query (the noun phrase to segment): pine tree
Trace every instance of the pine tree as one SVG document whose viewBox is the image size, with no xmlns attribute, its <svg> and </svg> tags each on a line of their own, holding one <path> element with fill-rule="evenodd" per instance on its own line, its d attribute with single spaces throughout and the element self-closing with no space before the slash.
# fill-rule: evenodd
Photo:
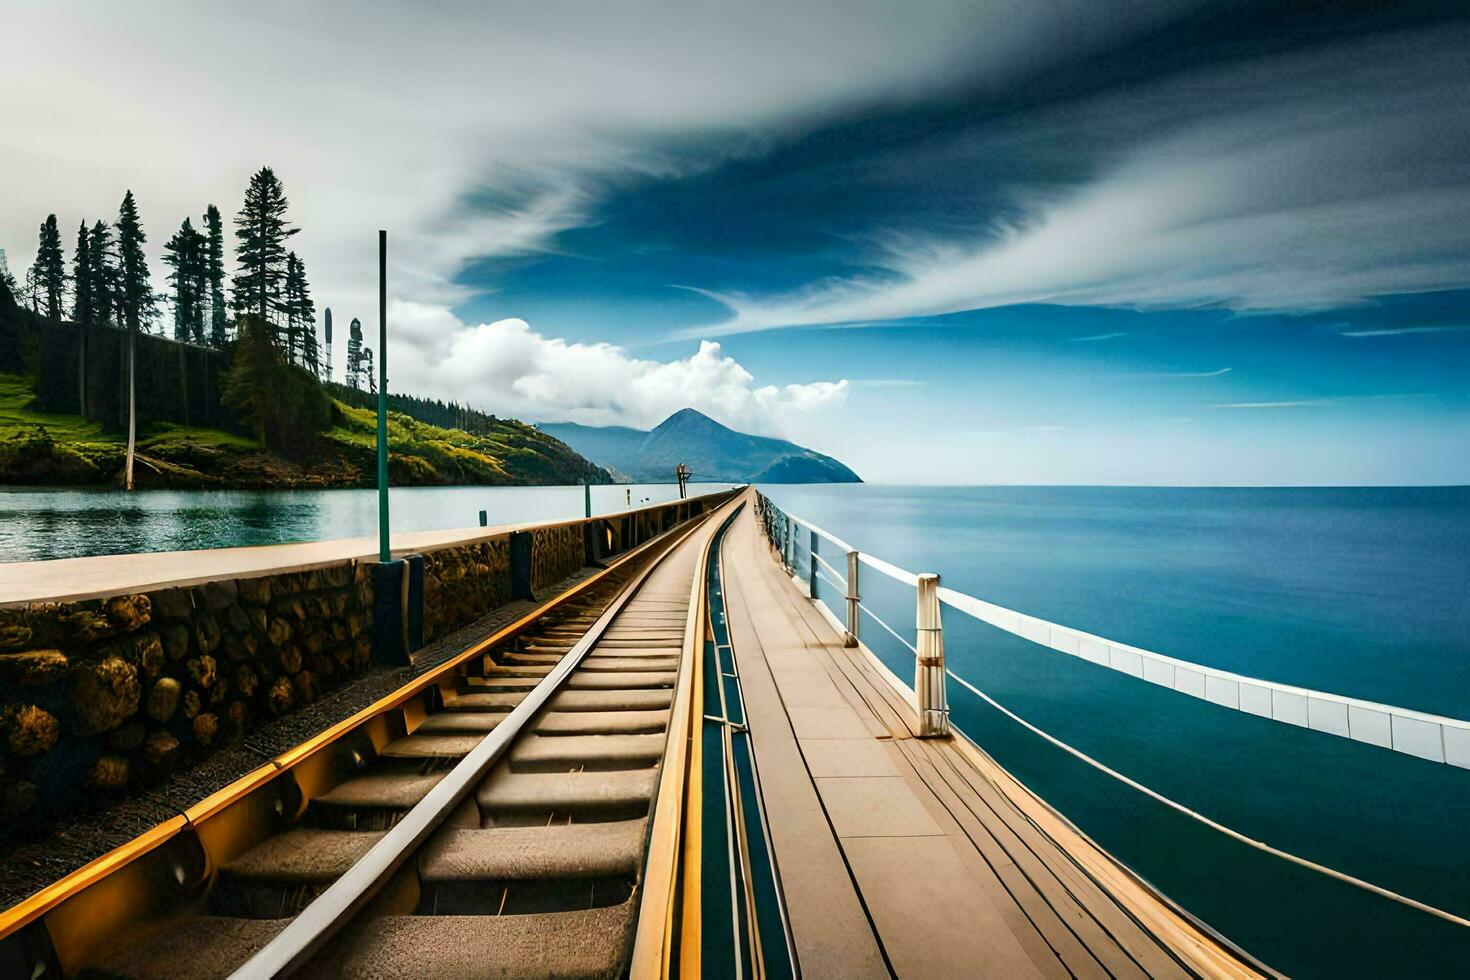
<svg viewBox="0 0 1470 980">
<path fill-rule="evenodd" d="M 236 312 L 253 312 L 264 321 L 272 322 L 274 315 L 283 311 L 286 256 L 285 240 L 300 230 L 289 225 L 285 217 L 288 204 L 282 184 L 269 167 L 263 168 L 251 177 L 242 208 L 236 218 L 236 252 L 239 268 L 233 283 Z"/>
<path fill-rule="evenodd" d="M 0 248 L 0 306 L 16 304 L 17 284 L 15 278 L 9 267 L 4 248 Z"/>
<path fill-rule="evenodd" d="M 32 313 L 39 314 L 41 306 L 40 298 L 42 294 L 40 286 L 41 275 L 39 254 L 28 270 L 22 287 L 23 303 L 29 307 Z"/>
<path fill-rule="evenodd" d="M 93 316 L 91 292 L 89 245 L 88 225 L 83 221 L 79 227 L 73 259 L 72 275 L 73 289 L 73 320 L 80 326 L 84 328 L 90 324 Z"/>
<path fill-rule="evenodd" d="M 114 261 L 113 242 L 110 226 L 98 220 L 89 232 L 88 259 L 88 289 L 91 299 L 91 323 L 108 324 L 116 322 L 117 269 Z"/>
<path fill-rule="evenodd" d="M 324 388 L 299 367 L 289 364 L 276 339 L 274 326 L 247 312 L 237 320 L 238 333 L 229 371 L 222 381 L 221 401 L 267 448 L 299 457 L 313 448 L 315 435 L 331 423 L 331 402 Z"/>
<path fill-rule="evenodd" d="M 360 320 L 354 317 L 350 324 L 346 355 L 345 381 L 348 386 L 354 389 L 360 389 L 361 381 L 363 338 L 362 328 Z"/>
<path fill-rule="evenodd" d="M 209 320 L 209 342 L 213 347 L 222 348 L 227 340 L 227 311 L 224 290 L 224 244 L 221 215 L 217 206 L 210 204 L 204 215 L 207 238 L 205 264 L 210 313 Z"/>
<path fill-rule="evenodd" d="M 173 269 L 168 278 L 174 287 L 173 298 L 175 329 L 175 339 L 203 345 L 205 339 L 204 322 L 204 308 L 208 295 L 207 238 L 193 227 L 189 218 L 185 218 L 179 230 L 166 244 L 164 262 Z"/>
<path fill-rule="evenodd" d="M 63 315 L 62 302 L 66 287 L 65 260 L 56 216 L 53 212 L 40 226 L 38 252 L 36 259 L 37 286 L 44 300 L 46 315 L 53 320 L 60 320 Z"/>
<path fill-rule="evenodd" d="M 304 264 L 295 253 L 291 252 L 287 257 L 287 268 L 284 292 L 284 310 L 286 322 L 286 350 L 291 363 L 304 367 L 315 376 L 319 376 L 319 359 L 315 327 L 315 307 L 305 275 Z"/>
<path fill-rule="evenodd" d="M 123 320 L 127 333 L 128 436 L 124 480 L 126 489 L 132 490 L 136 437 L 136 334 L 152 320 L 154 301 L 143 244 L 146 240 L 132 192 L 128 189 L 121 204 L 116 224 L 120 264 L 118 292 Z"/>
<path fill-rule="evenodd" d="M 74 285 L 73 308 L 73 319 L 77 325 L 79 337 L 78 348 L 78 411 L 84 417 L 88 416 L 87 391 L 87 352 L 90 340 L 90 327 L 93 317 L 93 310 L 90 269 L 89 234 L 86 222 L 82 221 L 78 230 L 74 254 L 72 279 Z"/>
</svg>

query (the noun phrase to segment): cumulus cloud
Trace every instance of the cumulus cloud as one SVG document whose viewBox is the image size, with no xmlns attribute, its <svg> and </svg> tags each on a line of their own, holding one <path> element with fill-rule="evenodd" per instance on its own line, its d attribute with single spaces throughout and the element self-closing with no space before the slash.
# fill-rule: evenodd
<svg viewBox="0 0 1470 980">
<path fill-rule="evenodd" d="M 780 436 L 798 416 L 843 405 L 850 387 L 846 380 L 763 385 L 716 342 L 702 342 L 689 357 L 666 361 L 636 358 L 619 346 L 606 343 L 577 343 L 541 335 L 519 318 L 461 327 L 435 307 L 397 304 L 390 311 L 390 323 L 405 336 L 390 362 L 394 382 L 416 390 L 430 391 L 505 415 L 540 421 L 570 421 L 593 425 L 627 425 L 649 429 L 677 410 L 690 406 L 738 430 Z"/>
<path fill-rule="evenodd" d="M 1470 96 L 1470 75 L 1463 58 L 1470 31 L 1459 26 L 1336 45 L 1228 67 L 1197 71 L 1023 119 L 1025 134 L 985 127 L 973 134 L 972 157 L 1003 151 L 1017 141 L 1082 160 L 1090 177 L 1080 185 L 1011 187 L 1015 217 L 998 226 L 974 216 L 983 233 L 971 238 L 926 238 L 924 230 L 899 229 L 870 258 L 873 272 L 775 297 L 716 294 L 734 312 L 730 320 L 700 332 L 734 332 L 792 325 L 861 323 L 1034 302 L 1157 309 L 1213 306 L 1242 311 L 1306 311 L 1349 304 L 1392 293 L 1470 286 L 1470 120 L 1463 108 Z"/>
</svg>

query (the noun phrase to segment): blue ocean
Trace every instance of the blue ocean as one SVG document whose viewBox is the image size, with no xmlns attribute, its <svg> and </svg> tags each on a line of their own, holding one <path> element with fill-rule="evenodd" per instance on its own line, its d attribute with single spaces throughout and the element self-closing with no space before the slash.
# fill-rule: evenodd
<svg viewBox="0 0 1470 980">
<path fill-rule="evenodd" d="M 1243 489 L 1038 487 L 937 488 L 857 485 L 763 488 L 780 507 L 912 572 L 939 572 L 943 585 L 1012 609 L 1167 655 L 1251 676 L 1461 718 L 1470 711 L 1470 488 Z M 944 608 L 948 666 L 1019 716 L 1135 780 L 1247 836 L 1446 910 L 1470 918 L 1470 771 L 1225 709 L 1050 650 Z M 1060 751 L 951 682 L 952 718 L 959 727 L 1082 829 L 1170 897 L 1273 968 L 1295 976 L 1470 976 L 1470 930 L 1374 896 L 1240 844 L 1154 801 Z M 864 568 L 863 601 L 905 637 L 914 629 L 913 590 Z M 913 678 L 913 654 L 864 617 L 864 640 L 900 677 Z M 818 596 L 840 610 L 839 590 L 819 581 Z"/>
</svg>

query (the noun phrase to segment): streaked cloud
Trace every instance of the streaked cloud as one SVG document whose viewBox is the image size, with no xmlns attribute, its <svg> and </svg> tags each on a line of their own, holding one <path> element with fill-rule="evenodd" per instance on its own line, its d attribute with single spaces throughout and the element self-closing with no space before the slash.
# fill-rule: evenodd
<svg viewBox="0 0 1470 980">
<path fill-rule="evenodd" d="M 1239 410 L 1284 409 L 1306 407 L 1326 404 L 1328 400 L 1310 399 L 1298 400 L 1266 401 L 1213 404 L 1206 407 L 1216 409 Z"/>
<path fill-rule="evenodd" d="M 1121 338 L 1128 335 L 1126 331 L 1115 332 L 1086 336 L 1074 337 L 1069 339 L 1073 342 L 1085 343 L 1098 342 Z"/>
<path fill-rule="evenodd" d="M 717 293 L 733 314 L 713 328 L 722 332 L 919 317 L 1024 303 L 1115 306 L 1146 310 L 1218 307 L 1239 311 L 1309 311 L 1350 305 L 1380 295 L 1470 286 L 1470 119 L 1462 110 L 1470 99 L 1469 30 L 1462 26 L 1348 42 L 1233 65 L 1195 70 L 1024 118 L 1026 145 L 1062 147 L 1087 159 L 1090 180 L 1041 186 L 1012 183 L 1007 218 L 975 214 L 975 237 L 899 228 L 866 258 L 872 271 L 777 296 Z M 981 125 L 972 135 L 968 160 L 1003 151 L 1016 134 Z"/>
<path fill-rule="evenodd" d="M 1394 328 L 1364 329 L 1341 331 L 1340 335 L 1346 337 L 1362 338 L 1394 336 L 1412 334 L 1456 333 L 1470 330 L 1470 326 L 1460 325 L 1446 325 L 1442 326 L 1415 326 Z"/>
<path fill-rule="evenodd" d="M 1116 0 L 1065 13 L 1020 0 L 927 8 L 923 15 L 881 0 L 751 1 L 737 8 L 645 0 L 596 5 L 564 0 L 506 5 L 461 0 L 427 5 L 324 3 L 267 6 L 201 5 L 169 0 L 122 5 L 63 3 L 8 5 L 0 38 L 0 138 L 7 193 L 0 200 L 0 241 L 20 270 L 30 262 L 38 223 L 53 209 L 67 226 L 113 215 L 126 188 L 136 191 L 155 257 L 180 220 L 214 202 L 232 216 L 252 169 L 269 163 L 285 181 L 318 304 L 350 315 L 375 307 L 375 229 L 390 229 L 391 293 L 396 301 L 450 307 L 470 297 L 459 277 L 475 260 L 555 252 L 565 231 L 598 224 L 598 205 L 611 189 L 699 172 L 718 162 L 758 153 L 839 114 L 1003 80 L 1142 32 L 1198 5 L 1196 0 L 1142 6 Z"/>
<path fill-rule="evenodd" d="M 1120 377 L 1131 379 L 1197 379 L 1221 377 L 1229 373 L 1233 370 L 1230 366 L 1218 369 L 1206 371 L 1153 372 L 1126 374 Z"/>
</svg>

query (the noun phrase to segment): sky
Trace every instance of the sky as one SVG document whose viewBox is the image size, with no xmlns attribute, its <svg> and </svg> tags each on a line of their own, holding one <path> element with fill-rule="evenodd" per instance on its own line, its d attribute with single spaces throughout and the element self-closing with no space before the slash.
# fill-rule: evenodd
<svg viewBox="0 0 1470 980">
<path fill-rule="evenodd" d="M 126 188 L 137 195 L 161 289 L 161 242 L 212 202 L 232 217 L 252 171 L 269 164 L 284 181 L 317 306 L 333 308 L 338 376 L 351 316 L 376 336 L 376 229 L 389 230 L 389 386 L 529 420 L 648 426 L 689 405 L 741 430 L 785 437 L 838 457 L 871 481 L 898 483 L 1240 484 L 1470 484 L 1470 19 L 1462 4 L 1096 0 L 1077 4 L 749 0 L 737 6 L 664 2 L 125 4 L 0 0 L 0 242 L 17 272 L 32 261 L 38 224 L 53 210 L 71 238 L 79 221 L 113 217 Z"/>
</svg>

